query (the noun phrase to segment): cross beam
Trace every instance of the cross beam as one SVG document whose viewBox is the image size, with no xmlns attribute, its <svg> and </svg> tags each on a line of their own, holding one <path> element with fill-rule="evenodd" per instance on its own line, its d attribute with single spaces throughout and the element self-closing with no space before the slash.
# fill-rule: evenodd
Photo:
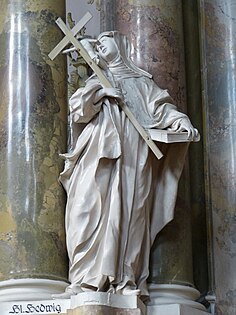
<svg viewBox="0 0 236 315">
<path fill-rule="evenodd" d="M 63 41 L 67 43 L 71 42 L 80 54 L 92 69 L 93 70 L 104 87 L 108 88 L 112 88 L 113 86 L 104 74 L 101 69 L 90 57 L 87 52 L 82 45 L 74 36 L 74 31 L 73 33 L 74 28 L 78 29 L 78 23 L 72 30 L 68 29 L 64 22 L 59 17 L 56 21 L 57 24 L 64 33 L 66 35 Z M 118 104 L 130 120 L 136 129 L 152 151 L 159 160 L 163 155 L 149 135 L 145 130 L 139 123 L 133 114 L 125 103 L 119 101 Z M 61 45 L 58 49 L 57 45 L 49 55 L 49 57 L 58 55 L 61 50 Z"/>
<path fill-rule="evenodd" d="M 67 37 L 64 37 L 55 47 L 50 53 L 49 55 L 48 55 L 51 60 L 54 60 L 57 55 L 61 52 L 70 41 Z M 74 36 L 78 33 L 80 29 L 82 29 L 84 25 L 88 23 L 88 22 L 92 17 L 91 13 L 89 12 L 87 12 L 83 17 L 71 30 L 71 31 Z"/>
</svg>

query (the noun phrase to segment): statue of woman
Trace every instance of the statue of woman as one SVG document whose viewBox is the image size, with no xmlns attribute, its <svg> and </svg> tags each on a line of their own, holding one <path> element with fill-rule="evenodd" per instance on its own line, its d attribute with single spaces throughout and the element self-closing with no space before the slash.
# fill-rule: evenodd
<svg viewBox="0 0 236 315">
<path fill-rule="evenodd" d="M 150 248 L 158 232 L 172 219 L 176 198 L 178 181 L 182 170 L 187 146 L 186 144 L 162 144 L 161 149 L 165 156 L 158 161 L 117 103 L 121 99 L 125 102 L 144 128 L 170 129 L 176 131 L 187 130 L 190 140 L 198 135 L 186 115 L 178 111 L 167 91 L 159 88 L 152 79 L 150 74 L 134 65 L 130 58 L 130 45 L 126 37 L 116 32 L 107 32 L 100 35 L 95 46 L 87 41 L 85 46 L 90 54 L 100 65 L 115 88 L 104 88 L 94 74 L 88 79 L 85 87 L 77 90 L 70 100 L 72 143 L 70 152 L 63 155 L 66 167 L 59 178 L 67 193 L 66 222 L 66 231 L 69 260 L 69 285 L 62 298 L 85 291 L 100 291 L 128 295 L 148 296 L 147 284 Z"/>
</svg>

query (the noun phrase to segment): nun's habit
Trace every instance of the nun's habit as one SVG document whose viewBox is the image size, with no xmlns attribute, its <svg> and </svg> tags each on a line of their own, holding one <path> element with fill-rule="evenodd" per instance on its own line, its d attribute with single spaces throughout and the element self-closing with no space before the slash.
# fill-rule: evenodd
<svg viewBox="0 0 236 315">
<path fill-rule="evenodd" d="M 65 162 L 65 170 L 61 173 L 60 180 L 67 192 L 66 223 L 67 246 L 70 264 L 69 277 L 71 284 L 66 291 L 76 293 L 87 290 L 108 291 L 116 293 L 148 295 L 146 281 L 148 277 L 149 255 L 151 246 L 158 232 L 172 219 L 176 198 L 178 182 L 183 166 L 187 145 L 181 144 L 162 145 L 160 148 L 165 155 L 161 160 L 157 160 L 132 124 L 119 107 L 113 98 L 104 98 L 96 103 L 96 93 L 103 88 L 95 75 L 88 79 L 84 88 L 80 88 L 70 99 L 70 104 L 72 139 L 72 146 L 70 152 L 63 155 Z M 100 38 L 104 36 L 112 36 L 117 46 L 118 54 L 114 61 L 106 66 L 105 72 L 116 87 L 121 89 L 126 103 L 144 128 L 168 128 L 177 129 L 182 119 L 188 119 L 186 115 L 178 111 L 167 91 L 159 88 L 151 78 L 150 74 L 135 66 L 130 59 L 130 47 L 126 37 L 116 32 L 101 33 Z"/>
</svg>

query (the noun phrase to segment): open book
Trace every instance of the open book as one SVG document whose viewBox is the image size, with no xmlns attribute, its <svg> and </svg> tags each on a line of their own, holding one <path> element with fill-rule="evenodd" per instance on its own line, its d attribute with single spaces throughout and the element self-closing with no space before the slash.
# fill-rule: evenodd
<svg viewBox="0 0 236 315">
<path fill-rule="evenodd" d="M 188 133 L 186 132 L 174 132 L 169 130 L 153 129 L 146 129 L 146 130 L 154 141 L 169 143 L 182 142 L 191 142 L 188 139 Z M 196 139 L 192 140 L 190 140 L 195 142 L 196 142 L 200 140 L 200 134 Z"/>
</svg>

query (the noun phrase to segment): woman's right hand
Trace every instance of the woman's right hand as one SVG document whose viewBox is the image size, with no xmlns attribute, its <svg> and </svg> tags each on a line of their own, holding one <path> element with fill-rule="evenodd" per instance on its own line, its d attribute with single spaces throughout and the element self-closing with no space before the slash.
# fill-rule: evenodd
<svg viewBox="0 0 236 315">
<path fill-rule="evenodd" d="M 95 103 L 99 102 L 102 98 L 106 97 L 113 98 L 117 99 L 119 101 L 123 101 L 123 95 L 120 89 L 119 88 L 115 88 L 111 87 L 113 88 L 103 88 L 97 91 L 96 96 Z"/>
<path fill-rule="evenodd" d="M 123 100 L 123 95 L 120 89 L 119 88 L 115 88 L 111 87 L 113 88 L 103 88 L 103 90 L 104 96 L 111 97 L 121 100 Z"/>
</svg>

